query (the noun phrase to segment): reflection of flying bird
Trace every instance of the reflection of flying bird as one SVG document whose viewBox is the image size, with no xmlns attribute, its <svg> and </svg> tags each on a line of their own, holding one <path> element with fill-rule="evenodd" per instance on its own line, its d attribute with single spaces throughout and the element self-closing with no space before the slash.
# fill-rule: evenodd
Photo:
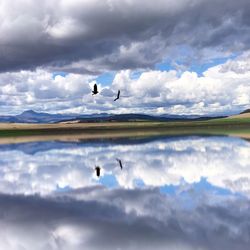
<svg viewBox="0 0 250 250">
<path fill-rule="evenodd" d="M 120 90 L 118 90 L 117 97 L 113 100 L 115 101 L 119 99 L 120 97 Z"/>
<path fill-rule="evenodd" d="M 92 92 L 92 95 L 95 95 L 99 93 L 97 88 L 97 84 L 94 84 L 94 88 Z"/>
<path fill-rule="evenodd" d="M 121 160 L 117 158 L 116 160 L 117 160 L 120 166 L 120 167 L 122 171 L 123 167 Z"/>
<path fill-rule="evenodd" d="M 100 172 L 101 168 L 98 166 L 95 167 L 97 177 L 100 177 Z"/>
</svg>

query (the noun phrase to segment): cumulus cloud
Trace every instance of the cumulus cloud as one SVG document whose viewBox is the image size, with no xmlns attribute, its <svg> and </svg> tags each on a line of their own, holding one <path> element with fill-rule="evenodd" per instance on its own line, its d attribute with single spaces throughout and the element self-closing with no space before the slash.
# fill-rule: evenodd
<svg viewBox="0 0 250 250">
<path fill-rule="evenodd" d="M 186 114 L 228 114 L 236 113 L 248 107 L 250 99 L 249 92 L 249 58 L 247 53 L 235 60 L 229 60 L 224 64 L 212 67 L 205 71 L 202 76 L 198 76 L 196 72 L 184 71 L 179 77 L 176 71 L 161 72 L 159 71 L 149 71 L 142 73 L 138 79 L 133 79 L 130 75 L 129 71 L 123 71 L 117 74 L 113 82 L 113 86 L 121 89 L 133 96 L 137 96 L 135 100 L 125 98 L 124 102 L 127 107 L 135 107 L 139 108 L 142 98 L 145 109 L 151 110 L 155 113 L 163 113 Z"/>
<path fill-rule="evenodd" d="M 91 72 L 95 74 L 104 70 L 112 70 L 146 68 L 151 67 L 156 63 L 167 57 L 177 46 L 186 45 L 189 49 L 201 53 L 194 53 L 193 60 L 206 56 L 205 51 L 224 53 L 230 53 L 244 50 L 249 48 L 249 10 L 250 6 L 248 0 L 241 0 L 236 2 L 232 0 L 215 0 L 211 1 L 197 0 L 166 1 L 160 0 L 153 2 L 149 0 L 143 1 L 113 0 L 99 1 L 95 0 L 75 1 L 62 0 L 58 1 L 53 0 L 40 2 L 34 1 L 12 1 L 2 0 L 0 8 L 0 30 L 1 34 L 0 43 L 0 70 L 3 72 L 24 69 L 34 69 L 39 66 L 55 69 L 61 68 L 70 72 L 77 72 L 82 73 Z M 182 56 L 179 52 L 175 56 Z"/>
<path fill-rule="evenodd" d="M 134 71 L 128 70 L 123 70 L 116 73 L 113 80 L 110 85 L 104 86 L 98 82 L 94 76 L 71 73 L 64 76 L 52 74 L 46 70 L 38 69 L 35 71 L 27 71 L 0 73 L 0 79 L 1 92 L 0 101 L 4 108 L 3 112 L 10 113 L 8 112 L 19 113 L 26 109 L 33 109 L 38 111 L 42 111 L 68 113 L 72 112 L 79 113 L 99 113 L 103 112 L 112 113 L 134 113 L 163 114 L 210 115 L 221 115 L 237 113 L 245 109 L 249 108 L 250 96 L 250 90 L 249 51 L 235 59 L 231 59 L 223 64 L 211 67 L 200 75 L 194 72 L 186 71 L 180 72 L 176 70 L 164 71 L 150 70 L 141 72 L 138 77 L 134 77 Z M 91 93 L 94 83 L 97 83 L 100 91 L 99 95 L 93 97 Z M 121 89 L 121 99 L 117 102 L 113 102 L 113 99 L 116 95 L 118 89 Z"/>
<path fill-rule="evenodd" d="M 42 110 L 49 110 L 53 112 L 56 112 L 61 110 L 83 105 L 83 97 L 85 97 L 85 101 L 91 103 L 91 99 L 87 97 L 90 92 L 93 84 L 92 81 L 93 77 L 87 75 L 69 74 L 65 76 L 58 75 L 54 76 L 49 72 L 42 70 L 37 70 L 35 71 L 24 71 L 0 74 L 0 84 L 1 88 L 0 92 L 1 94 L 0 99 L 4 106 L 6 113 L 12 112 L 17 113 L 27 108 Z"/>
</svg>

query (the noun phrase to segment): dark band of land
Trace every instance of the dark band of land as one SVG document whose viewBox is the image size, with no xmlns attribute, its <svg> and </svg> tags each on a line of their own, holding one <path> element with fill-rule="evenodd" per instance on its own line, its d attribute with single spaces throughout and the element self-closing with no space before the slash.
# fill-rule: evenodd
<svg viewBox="0 0 250 250">
<path fill-rule="evenodd" d="M 0 143 L 27 141 L 61 140 L 82 140 L 86 139 L 128 137 L 152 136 L 165 135 L 224 135 L 237 136 L 246 138 L 250 138 L 250 118 L 226 118 L 222 119 L 217 119 L 205 121 L 189 121 L 167 122 L 118 122 L 90 123 L 66 123 L 44 124 L 28 124 L 6 123 L 0 123 Z"/>
</svg>

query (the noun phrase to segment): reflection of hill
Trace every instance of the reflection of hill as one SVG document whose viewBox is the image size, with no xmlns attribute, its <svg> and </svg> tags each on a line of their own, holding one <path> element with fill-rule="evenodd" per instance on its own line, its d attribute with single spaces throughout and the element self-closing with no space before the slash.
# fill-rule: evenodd
<svg viewBox="0 0 250 250">
<path fill-rule="evenodd" d="M 78 146 L 85 147 L 91 146 L 96 147 L 102 147 L 110 145 L 137 145 L 150 143 L 156 141 L 171 141 L 186 140 L 197 137 L 198 135 L 182 135 L 178 136 L 153 136 L 149 137 L 127 138 L 116 138 L 98 139 L 84 140 L 76 142 L 49 141 L 39 142 L 32 142 L 12 144 L 0 144 L 0 150 L 3 151 L 15 150 L 20 151 L 26 154 L 33 155 L 39 152 L 43 152 L 55 149 L 64 149 Z M 202 137 L 214 137 L 214 135 L 202 135 Z M 220 137 L 226 137 L 225 135 Z M 220 136 L 215 136 L 218 137 Z"/>
<path fill-rule="evenodd" d="M 32 155 L 37 153 L 47 151 L 53 149 L 61 149 L 70 147 L 70 145 L 74 145 L 74 143 L 70 143 L 64 142 L 65 143 L 50 141 L 52 142 L 32 142 L 26 143 L 10 144 L 6 144 L 0 145 L 0 150 L 2 151 L 6 151 L 13 150 L 20 151 L 24 153 Z"/>
</svg>

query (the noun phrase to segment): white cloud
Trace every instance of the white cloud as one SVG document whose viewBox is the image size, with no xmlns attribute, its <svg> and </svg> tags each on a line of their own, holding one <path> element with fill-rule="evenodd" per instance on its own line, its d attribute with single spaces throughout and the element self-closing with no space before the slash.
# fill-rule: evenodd
<svg viewBox="0 0 250 250">
<path fill-rule="evenodd" d="M 185 71 L 181 73 L 175 70 L 167 71 L 161 71 L 153 70 L 143 71 L 139 77 L 135 78 L 132 71 L 128 70 L 117 72 L 112 83 L 106 87 L 99 83 L 97 84 L 101 94 L 93 97 L 91 94 L 91 90 L 96 81 L 94 76 L 76 74 L 72 73 L 65 76 L 58 75 L 53 78 L 52 74 L 44 69 L 38 69 L 35 71 L 24 71 L 0 74 L 1 95 L 0 99 L 5 107 L 4 112 L 18 113 L 26 109 L 34 109 L 40 111 L 47 111 L 52 113 L 59 112 L 100 113 L 100 112 L 119 113 L 179 114 L 216 115 L 220 115 L 236 113 L 241 111 L 249 107 L 250 95 L 250 72 L 248 66 L 250 58 L 247 53 L 233 60 L 229 60 L 223 64 L 211 67 L 200 76 L 193 72 Z M 119 88 L 121 91 L 121 99 L 117 102 L 112 102 Z"/>
</svg>

